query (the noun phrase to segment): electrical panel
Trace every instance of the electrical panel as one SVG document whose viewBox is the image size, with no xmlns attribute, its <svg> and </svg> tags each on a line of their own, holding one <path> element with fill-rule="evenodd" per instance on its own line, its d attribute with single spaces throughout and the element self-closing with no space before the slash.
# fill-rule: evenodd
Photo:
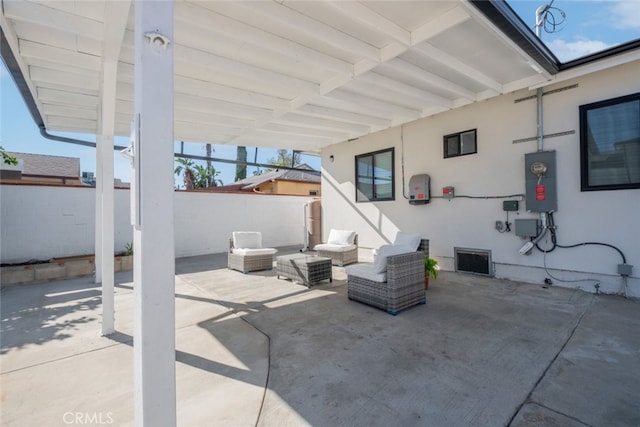
<svg viewBox="0 0 640 427">
<path fill-rule="evenodd" d="M 414 205 L 425 204 L 429 203 L 430 199 L 430 176 L 427 174 L 419 174 L 411 177 L 409 181 L 409 203 Z"/>
<path fill-rule="evenodd" d="M 539 152 L 529 153 L 525 154 L 525 177 L 526 209 L 531 212 L 548 212 L 557 211 L 557 184 L 556 151 L 541 151 Z"/>
</svg>

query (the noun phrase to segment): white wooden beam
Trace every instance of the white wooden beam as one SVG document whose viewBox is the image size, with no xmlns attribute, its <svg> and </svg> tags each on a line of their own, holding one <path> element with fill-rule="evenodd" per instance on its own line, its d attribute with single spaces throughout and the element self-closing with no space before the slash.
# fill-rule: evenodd
<svg viewBox="0 0 640 427">
<path fill-rule="evenodd" d="M 363 82 L 375 87 L 383 88 L 396 94 L 401 97 L 410 100 L 415 100 L 418 104 L 424 106 L 427 102 L 451 109 L 451 100 L 419 88 L 398 81 L 373 72 L 369 72 L 358 77 L 354 82 Z"/>
<path fill-rule="evenodd" d="M 244 88 L 244 81 L 246 79 L 259 82 L 265 85 L 271 85 L 285 89 L 289 88 L 302 93 L 317 93 L 318 89 L 318 85 L 311 82 L 296 78 L 287 76 L 283 74 L 266 69 L 243 63 L 217 55 L 205 52 L 182 45 L 177 45 L 175 51 L 176 61 L 180 61 L 185 64 L 190 64 L 210 69 L 212 74 L 218 73 L 222 73 L 235 78 L 235 87 Z"/>
<path fill-rule="evenodd" d="M 335 108 L 311 104 L 307 104 L 300 107 L 297 111 L 311 115 L 337 120 L 349 123 L 361 124 L 367 126 L 389 126 L 390 122 L 386 119 L 379 117 L 356 113 Z"/>
<path fill-rule="evenodd" d="M 419 110 L 413 109 L 390 103 L 365 95 L 345 90 L 339 90 L 328 94 L 327 97 L 332 98 L 350 103 L 359 111 L 365 112 L 369 114 L 376 115 L 393 119 L 401 118 L 416 119 L 421 116 Z"/>
<path fill-rule="evenodd" d="M 503 92 L 502 84 L 498 82 L 471 66 L 454 57 L 446 52 L 428 43 L 423 43 L 415 48 L 415 52 L 430 60 L 436 61 L 464 75 L 468 78 L 473 80 L 499 93 Z"/>
<path fill-rule="evenodd" d="M 63 49 L 58 47 L 26 40 L 20 40 L 19 44 L 20 48 L 20 55 L 26 58 L 42 60 L 67 66 L 73 65 L 73 67 L 99 72 L 101 68 L 101 61 L 99 56 L 91 55 L 79 52 L 76 50 Z"/>
<path fill-rule="evenodd" d="M 41 4 L 27 1 L 13 1 L 11 2 L 3 2 L 3 10 L 5 15 L 9 18 L 32 23 L 46 27 L 53 28 L 71 33 L 78 33 L 98 40 L 102 40 L 104 29 L 102 23 L 95 20 Z"/>
<path fill-rule="evenodd" d="M 429 72 L 400 58 L 397 58 L 382 65 L 382 70 L 389 69 L 395 74 L 399 74 L 424 83 L 427 85 L 432 86 L 445 91 L 470 100 L 475 100 L 475 93 L 461 86 L 435 74 Z"/>
<path fill-rule="evenodd" d="M 348 52 L 356 53 L 359 57 L 365 57 L 377 61 L 379 60 L 379 50 L 373 46 L 337 30 L 336 29 L 289 8 L 286 4 L 282 5 L 271 1 L 259 1 L 255 2 L 234 2 L 233 4 L 248 8 L 263 14 L 265 18 L 272 19 L 280 23 L 285 27 L 293 28 L 297 31 L 304 33 L 325 43 L 335 48 Z"/>
<path fill-rule="evenodd" d="M 470 15 L 462 8 L 457 6 L 440 15 L 411 32 L 411 44 L 416 45 L 452 28 L 469 19 Z"/>
<path fill-rule="evenodd" d="M 307 47 L 293 40 L 290 40 L 212 11 L 203 7 L 185 2 L 180 2 L 178 7 L 180 8 L 179 20 L 193 27 L 199 27 L 213 33 L 223 42 L 231 40 L 238 42 L 248 43 L 265 51 L 286 55 L 296 61 L 311 64 L 317 67 L 337 72 L 351 72 L 352 64 L 337 58 Z M 212 40 L 205 40 L 205 43 L 211 43 Z"/>
<path fill-rule="evenodd" d="M 370 29 L 390 37 L 405 46 L 411 45 L 411 35 L 409 31 L 399 26 L 393 22 L 367 7 L 363 3 L 357 2 L 327 2 L 326 4 L 339 11 L 344 15 L 364 26 L 369 27 Z"/>
<path fill-rule="evenodd" d="M 134 175 L 133 181 L 134 263 L 134 293 L 135 305 L 134 328 L 134 409 L 136 427 L 176 426 L 175 333 L 175 254 L 174 231 L 174 86 L 173 2 L 161 0 L 135 0 L 135 114 Z"/>
</svg>

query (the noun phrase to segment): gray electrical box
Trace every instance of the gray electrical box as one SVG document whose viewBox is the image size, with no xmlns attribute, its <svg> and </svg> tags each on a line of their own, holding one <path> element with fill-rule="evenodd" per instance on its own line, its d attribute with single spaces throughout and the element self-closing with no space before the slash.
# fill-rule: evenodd
<svg viewBox="0 0 640 427">
<path fill-rule="evenodd" d="M 525 154 L 525 178 L 526 200 L 526 210 L 533 212 L 546 212 L 557 211 L 557 184 L 556 151 L 542 151 Z"/>
<path fill-rule="evenodd" d="M 428 174 L 419 174 L 411 177 L 409 181 L 409 203 L 415 205 L 421 204 L 425 204 L 429 203 L 430 199 L 430 178 Z"/>
<path fill-rule="evenodd" d="M 538 229 L 539 219 L 515 219 L 515 235 L 522 237 L 534 237 L 538 236 Z"/>
</svg>

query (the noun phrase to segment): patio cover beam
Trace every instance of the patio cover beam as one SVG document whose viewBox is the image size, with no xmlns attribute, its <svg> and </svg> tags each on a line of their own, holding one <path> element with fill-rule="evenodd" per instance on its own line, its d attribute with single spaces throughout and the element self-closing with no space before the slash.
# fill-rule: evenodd
<svg viewBox="0 0 640 427">
<path fill-rule="evenodd" d="M 134 406 L 136 426 L 176 426 L 175 327 L 174 175 L 173 145 L 174 141 L 174 41 L 174 2 L 161 0 L 135 0 L 135 47 L 133 176 L 132 183 L 132 221 L 134 225 L 134 294 L 135 304 L 134 327 Z"/>
</svg>

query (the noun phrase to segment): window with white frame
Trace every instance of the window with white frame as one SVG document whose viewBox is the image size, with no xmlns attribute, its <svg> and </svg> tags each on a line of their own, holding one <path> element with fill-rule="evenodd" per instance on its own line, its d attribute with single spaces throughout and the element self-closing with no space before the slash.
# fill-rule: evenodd
<svg viewBox="0 0 640 427">
<path fill-rule="evenodd" d="M 580 120 L 581 187 L 581 191 L 612 190 L 640 188 L 640 93 L 616 98 L 585 105 L 579 106 Z"/>
<path fill-rule="evenodd" d="M 394 149 L 391 148 L 383 150 L 355 156 L 356 185 L 356 202 L 377 201 L 386 201 L 395 199 L 394 162 Z"/>
</svg>

